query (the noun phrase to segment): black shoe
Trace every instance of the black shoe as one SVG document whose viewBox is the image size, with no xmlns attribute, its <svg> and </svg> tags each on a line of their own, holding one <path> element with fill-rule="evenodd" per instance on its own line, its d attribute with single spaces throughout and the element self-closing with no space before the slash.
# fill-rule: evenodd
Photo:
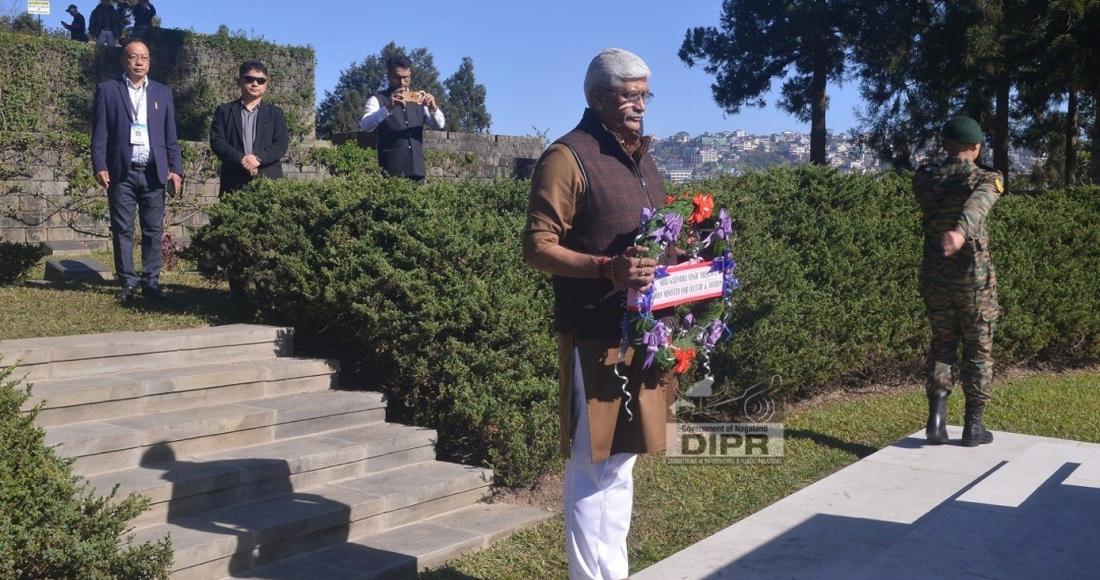
<svg viewBox="0 0 1100 580">
<path fill-rule="evenodd" d="M 965 414 L 965 421 L 962 440 L 962 446 L 973 447 L 982 444 L 987 444 L 993 442 L 993 434 L 984 428 L 982 421 L 985 405 L 967 403 Z"/>
<path fill-rule="evenodd" d="M 947 400 L 950 393 L 943 389 L 936 389 L 928 393 L 929 413 L 926 429 L 926 439 L 929 444 L 937 445 L 946 444 L 948 441 L 948 435 L 946 427 Z"/>
<path fill-rule="evenodd" d="M 142 287 L 142 294 L 144 297 L 156 300 L 166 300 L 167 295 L 159 285 L 147 285 Z"/>
<path fill-rule="evenodd" d="M 134 296 L 135 292 L 135 288 L 131 286 L 124 286 L 114 295 L 117 302 L 124 303 L 129 302 Z"/>
</svg>

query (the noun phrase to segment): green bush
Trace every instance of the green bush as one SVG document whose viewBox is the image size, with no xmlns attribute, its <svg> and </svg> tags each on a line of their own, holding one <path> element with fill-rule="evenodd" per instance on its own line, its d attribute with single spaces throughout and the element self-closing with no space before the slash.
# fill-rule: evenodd
<svg viewBox="0 0 1100 580">
<path fill-rule="evenodd" d="M 549 330 L 550 301 L 547 280 L 522 266 L 518 235 L 525 217 L 526 184 L 509 181 L 492 183 L 434 183 L 420 188 L 407 180 L 376 177 L 336 178 L 320 183 L 260 182 L 257 187 L 224 197 L 210 212 L 211 224 L 194 235 L 189 252 L 205 275 L 238 280 L 265 320 L 293 324 L 303 336 L 317 336 L 339 347 L 346 376 L 358 377 L 362 386 L 383 390 L 388 395 L 391 419 L 429 425 L 440 431 L 438 448 L 442 457 L 492 466 L 505 484 L 532 479 L 556 450 L 556 376 L 554 348 Z"/>
<path fill-rule="evenodd" d="M 12 368 L 0 369 L 0 577 L 24 579 L 59 578 L 167 578 L 173 553 L 169 540 L 137 545 L 121 538 L 129 528 L 128 522 L 148 506 L 147 498 L 131 497 L 117 502 L 113 495 L 95 498 L 85 484 L 72 474 L 70 462 L 59 458 L 45 443 L 43 430 L 34 424 L 39 408 L 27 413 L 20 412 L 30 395 L 12 376 Z"/>
<path fill-rule="evenodd" d="M 528 269 L 519 258 L 528 185 L 523 182 L 414 184 L 373 175 L 335 179 L 322 183 L 260 182 L 259 187 L 225 197 L 211 212 L 211 224 L 196 234 L 191 251 L 204 274 L 239 281 L 264 319 L 296 325 L 302 335 L 326 338 L 366 386 L 386 390 L 396 418 L 438 428 L 443 456 L 492 465 L 506 484 L 530 480 L 555 451 L 556 418 L 555 360 L 550 321 L 552 299 L 547 278 Z M 929 336 L 917 285 L 921 248 L 920 217 L 907 175 L 848 176 L 823 167 L 779 168 L 690 186 L 694 190 L 710 190 L 735 218 L 734 254 L 742 287 L 735 295 L 732 338 L 715 355 L 715 370 L 743 388 L 781 375 L 783 397 L 794 398 L 852 381 L 872 381 L 920 368 Z M 993 252 L 999 275 L 1002 311 L 995 352 L 999 365 L 1031 361 L 1086 363 L 1100 361 L 1100 191 L 1089 188 L 1030 197 L 1008 195 L 993 209 Z"/>
<path fill-rule="evenodd" d="M 794 397 L 849 381 L 870 381 L 919 368 L 925 356 L 929 334 L 917 285 L 921 248 L 920 216 L 910 184 L 910 174 L 848 175 L 810 166 L 742 175 L 694 185 L 690 189 L 711 189 L 732 212 L 737 232 L 734 252 L 743 288 L 739 291 L 733 337 L 717 358 L 717 367 L 744 387 L 777 375 L 783 378 L 783 396 Z M 995 339 L 995 357 L 999 367 L 1026 362 L 1091 363 L 1100 359 L 1100 231 L 1100 191 L 1094 188 L 1050 192 L 1037 196 L 1005 195 L 991 212 L 992 250 L 998 274 L 1001 315 Z"/>
<path fill-rule="evenodd" d="M 12 284 L 22 280 L 27 274 L 39 261 L 43 255 L 42 248 L 36 244 L 26 244 L 14 242 L 0 241 L 0 286 Z"/>
</svg>

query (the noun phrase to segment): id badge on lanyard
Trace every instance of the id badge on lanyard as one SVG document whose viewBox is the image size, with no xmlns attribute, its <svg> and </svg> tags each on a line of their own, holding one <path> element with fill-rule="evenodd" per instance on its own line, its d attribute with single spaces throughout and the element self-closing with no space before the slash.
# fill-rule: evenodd
<svg viewBox="0 0 1100 580">
<path fill-rule="evenodd" d="M 147 124 L 138 122 L 139 118 L 139 113 L 144 105 L 147 89 L 143 87 L 137 102 L 133 108 L 133 113 L 132 122 L 130 125 L 130 144 L 134 146 L 140 146 L 149 147 L 149 136 Z"/>
<path fill-rule="evenodd" d="M 144 146 L 148 147 L 149 143 L 148 134 L 148 128 L 146 124 L 131 123 L 130 128 L 130 144 L 136 146 Z"/>
</svg>

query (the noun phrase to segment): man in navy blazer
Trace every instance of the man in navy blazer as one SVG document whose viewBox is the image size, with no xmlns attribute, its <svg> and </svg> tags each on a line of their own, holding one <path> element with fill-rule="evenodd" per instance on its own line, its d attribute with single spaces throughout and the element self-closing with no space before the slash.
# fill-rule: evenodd
<svg viewBox="0 0 1100 580">
<path fill-rule="evenodd" d="M 97 183 L 107 188 L 116 275 L 122 287 L 115 297 L 121 302 L 129 301 L 139 284 L 145 296 L 157 299 L 166 297 L 158 282 L 162 261 L 162 241 L 166 185 L 171 193 L 179 191 L 183 174 L 181 153 L 177 138 L 173 97 L 170 88 L 147 78 L 151 60 L 148 47 L 141 39 L 133 39 L 123 47 L 122 63 L 126 73 L 120 78 L 100 83 L 96 92 L 93 112 L 92 163 Z M 133 233 L 135 217 L 140 220 L 142 235 L 142 272 L 139 279 L 133 265 Z"/>
<path fill-rule="evenodd" d="M 242 188 L 257 177 L 276 179 L 283 177 L 281 161 L 288 151 L 289 135 L 284 111 L 278 106 L 262 101 L 270 80 L 266 66 L 258 61 L 246 61 L 239 66 L 238 85 L 240 89 L 239 99 L 220 105 L 216 110 L 210 127 L 210 146 L 222 162 L 220 170 L 220 193 L 227 193 Z"/>
</svg>

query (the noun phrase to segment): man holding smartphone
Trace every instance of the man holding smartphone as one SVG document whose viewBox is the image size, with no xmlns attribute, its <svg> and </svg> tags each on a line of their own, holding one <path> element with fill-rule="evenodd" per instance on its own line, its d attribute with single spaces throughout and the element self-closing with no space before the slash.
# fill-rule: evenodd
<svg viewBox="0 0 1100 580">
<path fill-rule="evenodd" d="M 424 181 L 425 169 L 423 150 L 423 130 L 425 125 L 432 129 L 442 130 L 446 119 L 431 93 L 410 90 L 413 72 L 411 62 L 407 57 L 398 56 L 387 60 L 387 78 L 389 85 L 388 90 L 372 95 L 367 101 L 359 127 L 365 131 L 378 130 L 378 142 L 377 147 L 380 166 L 387 175 L 404 177 L 417 181 Z"/>
</svg>

